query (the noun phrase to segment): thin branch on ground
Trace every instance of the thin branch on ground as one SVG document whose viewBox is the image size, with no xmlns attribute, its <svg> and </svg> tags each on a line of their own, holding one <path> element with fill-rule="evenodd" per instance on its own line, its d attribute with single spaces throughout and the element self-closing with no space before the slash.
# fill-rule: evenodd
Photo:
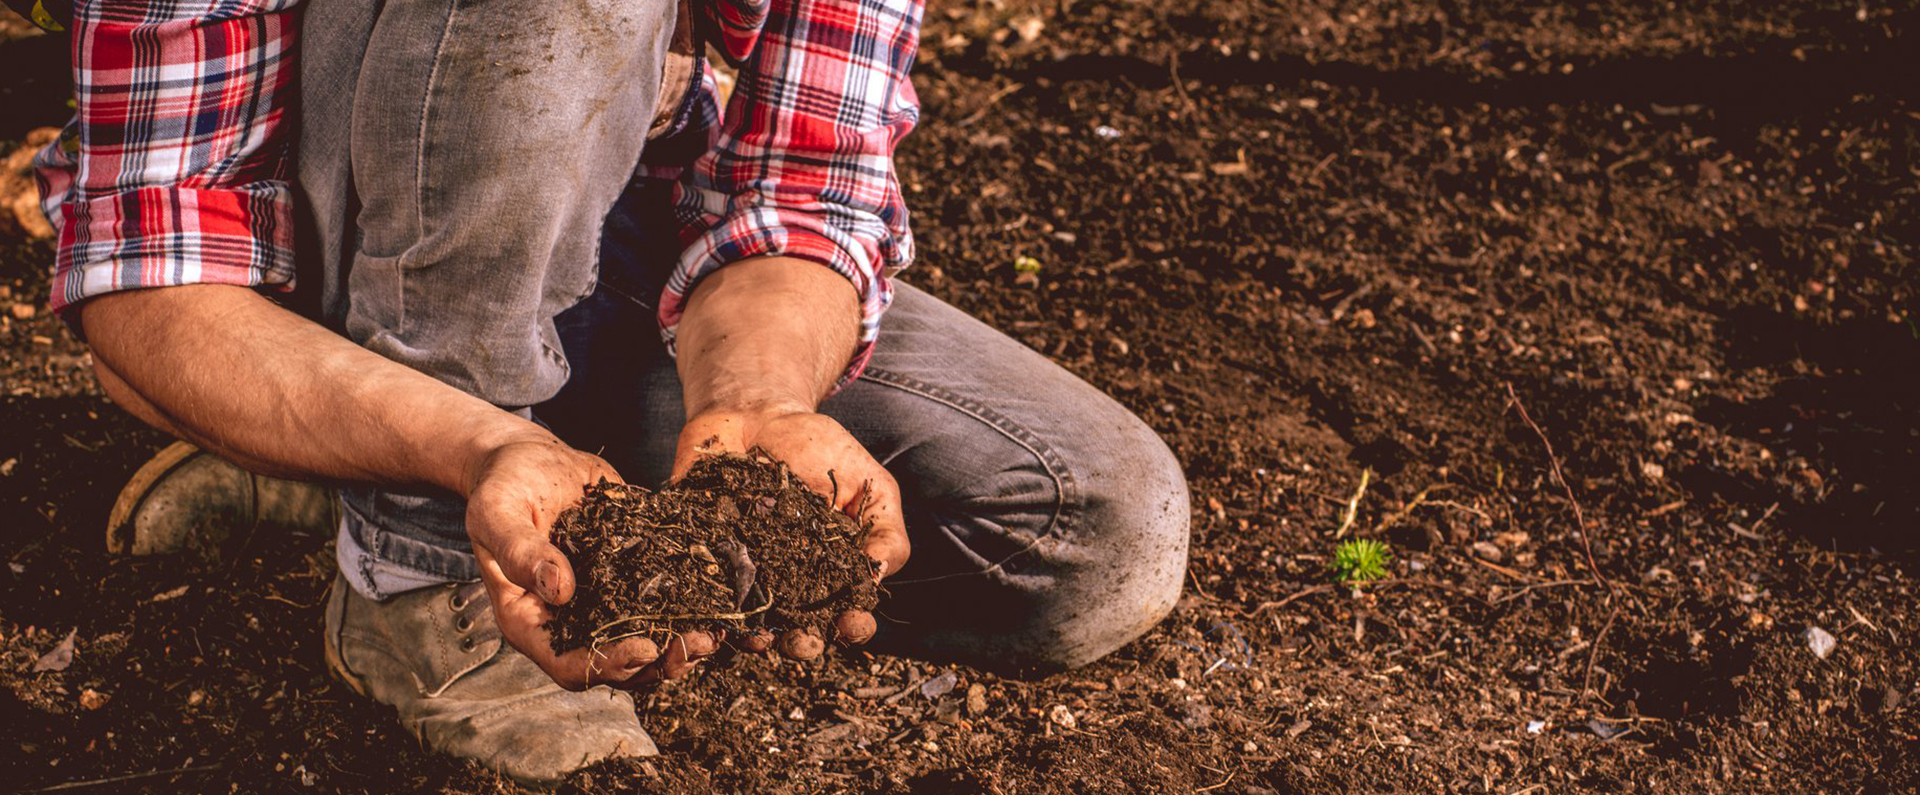
<svg viewBox="0 0 1920 795">
<path fill-rule="evenodd" d="M 1556 483 L 1560 486 L 1569 502 L 1575 515 L 1576 525 L 1588 568 L 1598 582 L 1613 590 L 1613 583 L 1599 569 L 1593 553 L 1583 509 L 1564 475 L 1560 461 L 1550 441 L 1538 424 L 1533 420 L 1510 382 L 1505 385 L 1510 398 L 1510 405 L 1516 409 L 1520 417 L 1542 442 L 1549 460 L 1551 473 Z"/>
<path fill-rule="evenodd" d="M 1376 531 L 1384 531 L 1411 514 L 1414 510 L 1427 502 L 1427 497 L 1434 492 L 1450 488 L 1451 484 L 1437 483 L 1425 487 L 1400 509 L 1387 517 L 1377 526 Z"/>
<path fill-rule="evenodd" d="M 1620 611 L 1620 607 L 1616 604 L 1610 612 L 1608 618 L 1597 635 L 1589 652 L 1585 667 L 1581 696 L 1583 700 L 1592 695 L 1591 684 L 1592 676 L 1597 657 L 1604 643 L 1605 638 L 1613 625 Z"/>
<path fill-rule="evenodd" d="M 1180 74 L 1180 62 L 1179 55 L 1176 51 L 1170 54 L 1169 67 L 1169 75 L 1172 86 L 1185 106 L 1185 115 L 1190 124 L 1197 124 L 1198 106 L 1190 96 L 1184 86 L 1184 82 Z"/>
<path fill-rule="evenodd" d="M 998 108 L 1001 101 L 1025 87 L 1022 83 L 1014 82 L 997 90 L 981 102 L 981 106 L 976 110 L 956 123 L 955 127 L 967 127 L 978 121 L 988 113 Z"/>
<path fill-rule="evenodd" d="M 1306 588 L 1280 600 L 1264 602 L 1250 611 L 1242 613 L 1243 617 L 1252 618 L 1267 610 L 1281 608 L 1297 600 L 1316 594 L 1331 592 L 1334 587 L 1329 585 L 1314 585 Z"/>
<path fill-rule="evenodd" d="M 1341 523 L 1334 536 L 1335 540 L 1344 537 L 1349 531 L 1356 520 L 1358 507 L 1368 488 L 1373 474 L 1371 468 L 1365 468 L 1362 473 L 1357 489 L 1346 505 Z"/>
<path fill-rule="evenodd" d="M 1491 603 L 1495 605 L 1502 604 L 1519 598 L 1535 590 L 1567 586 L 1580 586 L 1596 584 L 1592 579 L 1575 579 L 1573 580 L 1560 580 L 1530 584 L 1497 599 Z"/>
<path fill-rule="evenodd" d="M 1493 562 L 1474 556 L 1470 558 L 1473 562 L 1515 580 L 1525 583 L 1531 583 L 1538 582 L 1539 578 Z"/>
<path fill-rule="evenodd" d="M 1435 500 L 1428 503 L 1435 506 L 1451 508 L 1474 515 L 1489 523 L 1493 521 L 1491 516 L 1485 511 L 1477 507 L 1464 504 L 1454 500 Z"/>
<path fill-rule="evenodd" d="M 202 765 L 151 771 L 96 779 L 73 781 L 35 789 L 20 791 L 24 793 L 39 793 L 74 790 L 170 775 L 206 772 L 221 768 L 221 764 Z"/>
<path fill-rule="evenodd" d="M 1548 457 L 1553 480 L 1560 486 L 1573 511 L 1579 538 L 1588 568 L 1596 582 L 1606 587 L 1608 594 L 1607 603 L 1610 609 L 1607 618 L 1589 649 L 1582 679 L 1581 700 L 1597 697 L 1592 688 L 1593 669 L 1607 637 L 1622 608 L 1615 598 L 1620 595 L 1620 586 L 1604 575 L 1599 569 L 1594 555 L 1584 510 L 1565 476 L 1561 462 L 1550 441 L 1541 428 L 1533 419 L 1510 382 L 1505 385 L 1512 406 L 1523 421 L 1541 441 Z"/>
</svg>

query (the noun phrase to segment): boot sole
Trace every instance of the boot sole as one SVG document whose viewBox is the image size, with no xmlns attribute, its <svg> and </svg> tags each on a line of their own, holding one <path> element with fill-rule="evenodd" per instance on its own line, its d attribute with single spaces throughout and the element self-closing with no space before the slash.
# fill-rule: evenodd
<svg viewBox="0 0 1920 795">
<path fill-rule="evenodd" d="M 326 621 L 323 625 L 323 646 L 324 658 L 330 675 L 361 697 L 371 697 L 363 679 L 352 674 L 340 656 L 338 641 L 331 627 L 325 626 Z M 331 611 L 334 595 L 332 589 L 347 587 L 337 576 L 330 586 L 326 601 Z"/>
<path fill-rule="evenodd" d="M 176 441 L 158 453 L 137 471 L 119 493 L 110 513 L 106 534 L 106 548 L 110 554 L 128 554 L 134 547 L 134 519 L 153 486 L 202 450 L 185 441 Z"/>
</svg>

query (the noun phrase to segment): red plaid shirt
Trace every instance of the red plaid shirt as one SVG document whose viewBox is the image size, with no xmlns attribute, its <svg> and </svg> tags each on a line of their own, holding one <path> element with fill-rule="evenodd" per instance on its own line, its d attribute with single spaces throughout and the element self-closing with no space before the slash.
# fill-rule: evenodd
<svg viewBox="0 0 1920 795">
<path fill-rule="evenodd" d="M 37 161 L 46 212 L 60 232 L 51 301 L 57 311 L 114 290 L 198 283 L 221 283 L 290 291 L 294 279 L 289 147 L 295 136 L 286 109 L 293 98 L 299 0 L 81 0 L 72 27 L 77 114 L 60 141 L 43 151 Z M 704 80 L 689 124 L 706 127 L 710 145 L 698 158 L 652 172 L 674 175 L 684 250 L 660 303 L 660 323 L 670 346 L 690 288 L 705 274 L 741 258 L 777 254 L 817 261 L 846 276 L 860 293 L 864 333 L 849 376 L 864 364 L 892 293 L 887 277 L 913 258 L 907 215 L 892 165 L 894 146 L 917 122 L 919 106 L 908 77 L 925 0 L 701 0 L 715 48 L 742 69 L 724 115 L 717 108 L 712 79 Z"/>
</svg>

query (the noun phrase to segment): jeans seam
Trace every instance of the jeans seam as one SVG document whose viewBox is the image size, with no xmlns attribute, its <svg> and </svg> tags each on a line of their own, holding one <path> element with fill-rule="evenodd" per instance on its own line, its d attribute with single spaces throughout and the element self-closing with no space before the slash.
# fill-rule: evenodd
<svg viewBox="0 0 1920 795">
<path fill-rule="evenodd" d="M 1072 527 L 1081 500 L 1077 481 L 1053 448 L 1024 426 L 1014 422 L 985 404 L 924 381 L 880 367 L 868 365 L 858 379 L 908 392 L 950 407 L 998 431 L 1023 447 L 1038 460 L 1054 483 L 1057 497 L 1045 530 L 1024 548 L 1008 555 L 978 574 L 997 570 L 1013 559 L 1034 549 L 1043 540 L 1057 538 Z"/>
<path fill-rule="evenodd" d="M 433 58 L 419 106 L 419 123 L 416 132 L 415 195 L 415 230 L 414 245 L 403 251 L 395 260 L 396 275 L 399 309 L 395 333 L 403 333 L 406 326 L 409 263 L 405 262 L 407 251 L 416 250 L 420 242 L 429 237 L 428 220 L 431 216 L 427 205 L 430 193 L 428 185 L 428 149 L 433 97 L 441 73 L 447 42 L 451 39 L 459 5 L 457 1 L 449 2 L 438 40 L 435 44 Z"/>
</svg>

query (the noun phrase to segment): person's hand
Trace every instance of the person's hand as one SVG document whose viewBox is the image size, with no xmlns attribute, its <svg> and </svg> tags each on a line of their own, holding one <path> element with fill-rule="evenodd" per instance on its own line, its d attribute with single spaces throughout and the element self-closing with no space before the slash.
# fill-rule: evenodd
<svg viewBox="0 0 1920 795">
<path fill-rule="evenodd" d="M 490 448 L 468 477 L 466 525 L 502 637 L 564 687 L 577 691 L 598 684 L 632 687 L 682 675 L 699 659 L 717 651 L 718 640 L 706 633 L 688 632 L 675 637 L 664 652 L 650 639 L 634 637 L 606 645 L 554 654 L 544 625 L 551 617 L 550 605 L 564 604 L 572 598 L 577 580 L 565 555 L 550 542 L 550 529 L 559 513 L 581 500 L 583 488 L 604 478 L 618 483 L 619 475 L 601 458 L 575 450 L 550 436 L 531 435 Z"/>
<path fill-rule="evenodd" d="M 743 453 L 756 445 L 786 464 L 792 473 L 811 489 L 837 503 L 833 507 L 851 515 L 863 509 L 872 526 L 865 543 L 865 552 L 879 563 L 879 578 L 901 570 L 910 553 L 897 482 L 844 428 L 826 415 L 795 408 L 743 411 L 709 411 L 690 418 L 679 437 L 672 477 L 677 482 L 703 454 Z M 791 659 L 808 660 L 820 655 L 825 640 L 807 631 L 789 631 L 776 640 L 766 633 L 745 637 L 741 644 L 754 652 L 774 646 Z M 832 639 L 851 646 L 864 643 L 873 637 L 877 623 L 867 611 L 847 611 L 836 618 Z"/>
</svg>

